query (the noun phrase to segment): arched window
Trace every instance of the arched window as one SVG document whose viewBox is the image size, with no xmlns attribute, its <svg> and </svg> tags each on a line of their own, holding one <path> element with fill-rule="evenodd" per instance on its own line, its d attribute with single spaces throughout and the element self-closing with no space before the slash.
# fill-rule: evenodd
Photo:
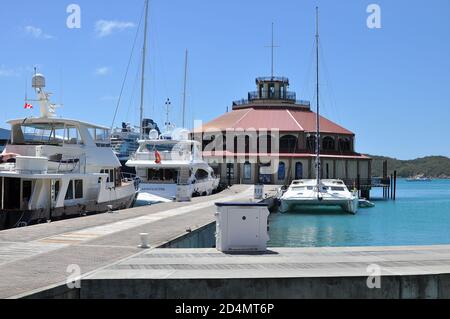
<svg viewBox="0 0 450 319">
<path fill-rule="evenodd" d="M 286 166 L 284 162 L 280 162 L 279 164 L 278 171 L 278 180 L 280 181 L 284 181 L 286 177 Z"/>
<path fill-rule="evenodd" d="M 252 167 L 250 163 L 248 162 L 247 161 L 244 165 L 244 179 L 247 180 L 251 180 L 252 178 Z"/>
<path fill-rule="evenodd" d="M 261 153 L 266 153 L 270 154 L 272 151 L 272 136 L 268 135 L 263 135 L 258 138 L 258 152 Z"/>
<path fill-rule="evenodd" d="M 339 151 L 344 152 L 350 152 L 351 150 L 351 142 L 349 138 L 340 138 L 339 141 Z"/>
<path fill-rule="evenodd" d="M 301 162 L 297 162 L 295 168 L 295 179 L 298 180 L 303 179 L 303 164 Z"/>
<path fill-rule="evenodd" d="M 285 135 L 287 136 L 283 136 L 280 140 L 280 153 L 295 153 L 298 148 L 298 138 L 292 135 Z"/>
<path fill-rule="evenodd" d="M 327 151 L 331 151 L 335 150 L 335 140 L 331 137 L 327 136 L 323 138 L 322 145 L 323 150 Z"/>
<path fill-rule="evenodd" d="M 249 154 L 250 152 L 250 136 L 248 135 L 244 135 L 246 136 L 240 135 L 242 136 L 236 136 L 234 139 L 234 152 L 236 153 L 240 153 L 244 152 L 245 154 Z M 253 152 L 255 151 L 253 148 Z"/>
<path fill-rule="evenodd" d="M 306 139 L 307 145 L 307 149 L 311 152 L 315 152 L 316 150 L 316 136 L 314 135 L 310 135 L 308 136 L 307 137 L 307 141 Z"/>
</svg>

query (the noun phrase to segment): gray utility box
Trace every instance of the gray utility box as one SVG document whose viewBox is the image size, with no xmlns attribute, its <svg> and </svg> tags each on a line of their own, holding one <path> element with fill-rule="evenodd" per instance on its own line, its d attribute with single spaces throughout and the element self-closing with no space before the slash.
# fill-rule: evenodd
<svg viewBox="0 0 450 319">
<path fill-rule="evenodd" d="M 217 229 L 216 234 L 216 247 L 219 251 L 226 252 L 262 252 L 267 250 L 267 242 L 270 240 L 268 232 L 268 218 L 270 213 L 266 204 L 254 203 L 217 203 L 216 224 Z"/>
</svg>

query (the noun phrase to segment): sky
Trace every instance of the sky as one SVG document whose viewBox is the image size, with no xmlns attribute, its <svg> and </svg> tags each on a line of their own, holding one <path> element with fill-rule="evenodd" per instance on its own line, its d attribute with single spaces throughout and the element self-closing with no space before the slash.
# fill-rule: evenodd
<svg viewBox="0 0 450 319">
<path fill-rule="evenodd" d="M 187 117 L 190 129 L 194 120 L 209 121 L 223 114 L 237 100 L 247 96 L 247 92 L 255 90 L 255 77 L 271 75 L 271 26 L 274 22 L 275 56 L 275 75 L 289 77 L 291 85 L 290 90 L 297 92 L 297 99 L 314 100 L 314 48 L 315 6 L 320 7 L 321 53 L 321 83 L 322 115 L 356 133 L 357 152 L 409 159 L 432 155 L 450 156 L 450 0 L 374 0 L 370 1 L 358 0 L 244 0 L 151 0 L 145 92 L 145 115 L 163 126 L 166 118 L 165 105 L 167 98 L 171 99 L 170 121 L 181 126 L 181 115 L 185 50 L 189 51 L 187 98 Z M 34 66 L 47 77 L 47 90 L 53 93 L 53 102 L 63 104 L 57 111 L 59 116 L 87 121 L 111 127 L 119 95 L 121 99 L 115 126 L 124 121 L 137 125 L 139 116 L 140 66 L 143 35 L 141 20 L 145 0 L 39 0 L 3 0 L 0 15 L 0 87 L 2 98 L 0 106 L 0 127 L 8 128 L 7 120 L 39 115 L 39 109 L 23 110 L 25 93 L 30 99 L 34 94 L 30 84 Z M 67 6 L 77 4 L 81 10 L 81 28 L 67 28 Z M 369 28 L 367 7 L 376 3 L 380 9 L 381 28 Z M 124 77 L 130 60 L 128 76 Z M 136 45 L 132 55 L 133 43 L 136 38 Z"/>
</svg>

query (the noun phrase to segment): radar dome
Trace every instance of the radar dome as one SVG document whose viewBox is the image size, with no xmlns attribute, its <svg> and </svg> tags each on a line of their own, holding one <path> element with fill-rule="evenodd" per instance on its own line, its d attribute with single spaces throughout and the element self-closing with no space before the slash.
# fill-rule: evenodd
<svg viewBox="0 0 450 319">
<path fill-rule="evenodd" d="M 175 140 L 183 141 L 184 140 L 189 140 L 189 136 L 190 132 L 188 130 L 184 129 L 175 129 L 172 134 L 172 138 Z"/>
<path fill-rule="evenodd" d="M 36 89 L 40 89 L 45 88 L 46 84 L 46 81 L 44 75 L 40 74 L 37 74 L 33 76 L 32 81 L 32 87 Z"/>
<path fill-rule="evenodd" d="M 152 140 L 157 140 L 159 138 L 159 134 L 157 130 L 151 130 L 149 133 L 149 139 Z"/>
</svg>

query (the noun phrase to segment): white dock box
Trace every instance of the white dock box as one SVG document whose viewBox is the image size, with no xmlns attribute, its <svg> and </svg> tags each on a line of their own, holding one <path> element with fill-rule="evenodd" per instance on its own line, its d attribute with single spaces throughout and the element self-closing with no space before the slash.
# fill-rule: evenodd
<svg viewBox="0 0 450 319">
<path fill-rule="evenodd" d="M 226 252 L 258 252 L 267 250 L 267 242 L 270 240 L 268 232 L 268 218 L 270 214 L 266 204 L 256 203 L 217 203 L 216 224 L 217 229 L 216 234 L 216 247 L 219 251 Z"/>
</svg>

